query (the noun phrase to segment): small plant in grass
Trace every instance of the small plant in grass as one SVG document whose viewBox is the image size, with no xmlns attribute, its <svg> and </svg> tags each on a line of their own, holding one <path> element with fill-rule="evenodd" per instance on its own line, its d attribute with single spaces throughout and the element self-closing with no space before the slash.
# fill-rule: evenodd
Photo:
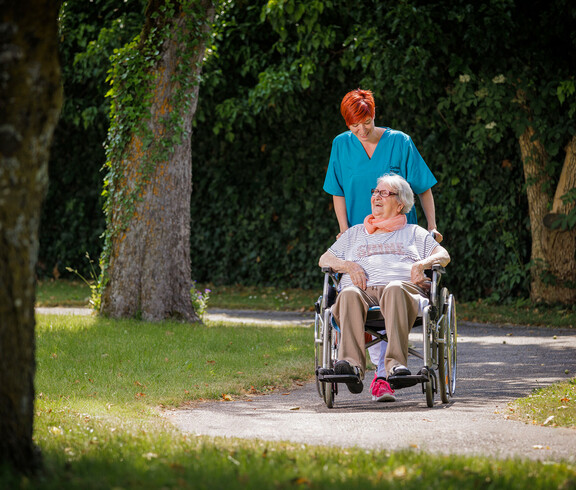
<svg viewBox="0 0 576 490">
<path fill-rule="evenodd" d="M 198 316 L 202 319 L 205 312 L 206 312 L 208 304 L 210 297 L 211 289 L 205 288 L 203 292 L 196 288 L 196 281 L 193 281 L 193 286 L 191 289 L 191 296 L 192 302 L 194 309 Z"/>
<path fill-rule="evenodd" d="M 71 267 L 66 267 L 66 270 L 75 274 L 86 283 L 89 287 L 91 291 L 91 297 L 89 302 L 95 310 L 99 310 L 100 306 L 101 294 L 99 285 L 98 276 L 95 271 L 94 262 L 88 253 L 86 253 L 86 258 L 88 259 L 90 266 L 90 275 L 92 278 L 91 282 L 88 280 L 81 274 L 75 269 L 69 268 Z"/>
</svg>

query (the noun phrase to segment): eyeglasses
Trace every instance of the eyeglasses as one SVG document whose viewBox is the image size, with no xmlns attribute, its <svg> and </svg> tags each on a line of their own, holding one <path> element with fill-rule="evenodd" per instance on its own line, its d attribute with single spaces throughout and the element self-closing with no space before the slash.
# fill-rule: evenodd
<svg viewBox="0 0 576 490">
<path fill-rule="evenodd" d="M 399 194 L 392 192 L 391 192 L 385 189 L 383 190 L 375 189 L 371 189 L 371 195 L 374 196 L 378 195 L 378 194 L 383 198 L 385 198 L 389 196 L 394 196 Z"/>
</svg>

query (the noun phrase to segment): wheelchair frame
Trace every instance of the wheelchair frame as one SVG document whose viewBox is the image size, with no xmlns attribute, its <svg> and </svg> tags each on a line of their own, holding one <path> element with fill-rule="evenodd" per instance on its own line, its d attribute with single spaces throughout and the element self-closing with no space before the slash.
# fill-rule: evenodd
<svg viewBox="0 0 576 490">
<path fill-rule="evenodd" d="M 423 365 L 417 375 L 389 377 L 388 380 L 393 389 L 405 388 L 421 383 L 428 407 L 434 407 L 434 394 L 439 393 L 443 403 L 448 403 L 455 393 L 457 372 L 457 327 L 455 298 L 446 287 L 440 288 L 440 280 L 445 271 L 442 266 L 437 265 L 432 268 L 430 295 L 430 304 L 424 308 L 422 317 L 417 319 L 412 329 L 421 323 L 423 336 L 422 353 L 411 347 L 408 353 L 423 360 Z M 334 374 L 333 369 L 338 356 L 339 340 L 338 327 L 332 322 L 331 307 L 336 300 L 339 275 L 329 268 L 322 268 L 324 275 L 323 293 L 315 304 L 315 363 L 316 381 L 318 393 L 329 409 L 334 406 L 334 398 L 338 391 L 338 384 L 357 381 L 356 377 Z M 383 341 L 387 341 L 384 323 L 379 307 L 374 307 L 369 310 L 364 331 L 374 337 L 372 341 L 366 343 L 366 348 Z"/>
</svg>

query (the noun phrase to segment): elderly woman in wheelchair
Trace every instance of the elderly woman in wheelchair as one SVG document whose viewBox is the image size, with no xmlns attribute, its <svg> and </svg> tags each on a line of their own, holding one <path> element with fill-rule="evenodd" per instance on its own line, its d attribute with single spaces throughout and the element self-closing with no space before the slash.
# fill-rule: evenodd
<svg viewBox="0 0 576 490">
<path fill-rule="evenodd" d="M 332 406 L 338 383 L 345 383 L 351 393 L 361 393 L 366 367 L 366 331 L 388 342 L 381 350 L 378 369 L 371 387 L 373 401 L 395 401 L 394 389 L 422 382 L 429 406 L 433 390 L 437 392 L 435 370 L 441 370 L 441 384 L 444 392 L 452 394 L 453 383 L 449 380 L 455 373 L 447 373 L 455 361 L 455 342 L 455 318 L 453 298 L 445 289 L 438 295 L 439 275 L 450 261 L 448 253 L 427 230 L 416 225 L 407 224 L 406 215 L 414 205 L 414 195 L 409 184 L 400 175 L 388 174 L 378 179 L 377 187 L 371 191 L 371 213 L 363 223 L 346 230 L 319 260 L 319 264 L 326 273 L 324 295 L 317 305 L 316 338 L 317 350 L 322 349 L 316 360 L 319 391 L 328 406 Z M 424 335 L 424 367 L 416 376 L 408 370 L 409 334 L 417 318 L 425 316 Z M 384 326 L 369 328 L 366 323 L 374 315 L 383 317 Z M 334 304 L 329 298 L 328 277 L 335 283 L 337 294 Z M 432 280 L 424 273 L 429 269 L 434 269 Z M 448 316 L 454 325 L 448 325 Z"/>
</svg>

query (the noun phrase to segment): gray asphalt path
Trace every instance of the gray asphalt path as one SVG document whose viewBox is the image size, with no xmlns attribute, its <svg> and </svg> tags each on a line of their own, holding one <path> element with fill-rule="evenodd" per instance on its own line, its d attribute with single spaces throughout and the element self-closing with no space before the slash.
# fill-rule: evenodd
<svg viewBox="0 0 576 490">
<path fill-rule="evenodd" d="M 438 396 L 434 408 L 428 408 L 420 385 L 397 391 L 397 401 L 392 403 L 377 403 L 372 401 L 368 389 L 374 373 L 367 373 L 364 392 L 353 396 L 342 384 L 333 409 L 328 409 L 317 393 L 315 383 L 309 383 L 291 391 L 236 400 L 199 403 L 190 408 L 163 412 L 167 419 L 184 432 L 201 435 L 290 441 L 304 444 L 386 450 L 412 449 L 447 454 L 482 455 L 576 462 L 576 430 L 529 424 L 508 419 L 510 412 L 507 402 L 530 394 L 532 390 L 576 375 L 576 332 L 562 329 L 553 330 L 515 326 L 491 326 L 460 322 L 458 326 L 458 382 L 456 395 L 449 404 L 442 404 Z M 418 371 L 420 360 L 410 357 L 409 368 Z M 413 333 L 410 340 L 417 348 L 420 344 L 421 334 Z"/>
</svg>

